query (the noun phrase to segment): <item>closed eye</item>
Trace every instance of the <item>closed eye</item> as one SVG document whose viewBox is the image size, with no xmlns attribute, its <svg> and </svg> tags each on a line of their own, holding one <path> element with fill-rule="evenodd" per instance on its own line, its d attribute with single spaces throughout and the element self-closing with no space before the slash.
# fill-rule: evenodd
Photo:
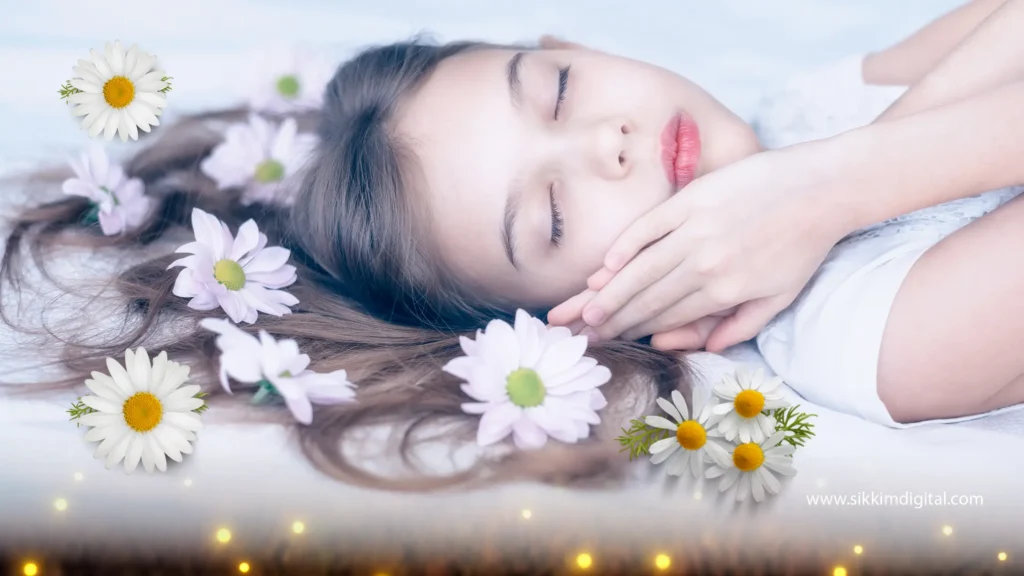
<svg viewBox="0 0 1024 576">
<path fill-rule="evenodd" d="M 551 233 L 551 241 L 556 247 L 561 245 L 564 229 L 564 220 L 554 196 L 554 187 L 552 184 L 549 189 L 549 193 L 552 217 L 551 220 L 552 224 Z"/>
<path fill-rule="evenodd" d="M 557 98 L 554 110 L 554 119 L 558 120 L 562 104 L 565 100 L 565 96 L 568 85 L 570 66 L 566 66 L 566 67 L 559 69 Z"/>
</svg>

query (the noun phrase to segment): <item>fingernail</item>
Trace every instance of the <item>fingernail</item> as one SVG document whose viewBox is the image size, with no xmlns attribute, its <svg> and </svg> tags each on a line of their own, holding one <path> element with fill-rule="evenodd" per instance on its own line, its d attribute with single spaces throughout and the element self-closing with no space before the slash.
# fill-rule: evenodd
<svg viewBox="0 0 1024 576">
<path fill-rule="evenodd" d="M 598 341 L 598 337 L 596 331 L 592 328 L 588 327 L 583 329 L 580 333 L 581 336 L 587 337 L 590 342 Z"/>
<path fill-rule="evenodd" d="M 597 326 L 601 324 L 605 318 L 604 312 L 600 309 L 592 308 L 583 312 L 583 318 L 590 326 Z"/>
</svg>

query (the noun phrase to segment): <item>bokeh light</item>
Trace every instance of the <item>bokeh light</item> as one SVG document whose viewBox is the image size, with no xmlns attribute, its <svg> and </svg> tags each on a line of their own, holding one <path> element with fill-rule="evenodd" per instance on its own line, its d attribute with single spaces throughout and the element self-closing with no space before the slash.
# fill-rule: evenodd
<svg viewBox="0 0 1024 576">
<path fill-rule="evenodd" d="M 216 538 L 219 542 L 223 543 L 227 543 L 231 540 L 232 536 L 231 532 L 226 528 L 220 528 L 216 534 Z"/>
<path fill-rule="evenodd" d="M 950 536 L 953 532 L 953 527 L 949 525 L 945 525 L 942 529 L 942 533 L 947 536 Z"/>
<path fill-rule="evenodd" d="M 75 481 L 80 481 L 84 479 L 84 475 L 80 472 L 75 472 L 73 476 Z"/>
<path fill-rule="evenodd" d="M 59 498 L 54 501 L 54 508 L 58 511 L 62 512 L 66 510 L 68 506 L 67 500 L 63 498 Z"/>
<path fill-rule="evenodd" d="M 192 484 L 193 483 L 191 478 L 186 478 L 184 481 L 184 486 L 186 487 L 190 487 Z"/>
<path fill-rule="evenodd" d="M 521 515 L 523 519 L 530 519 L 532 516 L 532 511 L 529 509 L 524 509 L 521 511 Z"/>
<path fill-rule="evenodd" d="M 862 554 L 864 550 L 862 546 L 860 545 L 855 545 L 853 548 L 854 553 L 858 555 Z"/>
<path fill-rule="evenodd" d="M 293 533 L 298 534 L 302 534 L 305 530 L 305 526 L 303 522 L 299 521 L 295 521 L 292 525 L 292 529 Z"/>
<path fill-rule="evenodd" d="M 592 564 L 592 557 L 587 553 L 581 553 L 576 557 L 576 562 L 579 567 L 583 569 L 588 569 Z"/>
<path fill-rule="evenodd" d="M 26 576 L 35 576 L 39 573 L 39 569 L 37 565 L 33 562 L 26 562 L 23 566 L 23 574 Z"/>
<path fill-rule="evenodd" d="M 655 566 L 660 570 L 665 570 L 669 568 L 671 564 L 671 559 L 668 555 L 664 554 L 658 554 L 655 559 Z"/>
<path fill-rule="evenodd" d="M 836 566 L 834 570 L 833 571 L 833 576 L 847 576 L 847 570 L 842 566 Z"/>
<path fill-rule="evenodd" d="M 998 560 L 1001 561 L 1006 561 L 1008 557 L 1007 553 L 1005 552 L 999 552 L 997 556 Z"/>
<path fill-rule="evenodd" d="M 251 567 L 249 563 L 243 561 L 238 565 L 238 569 L 240 573 L 247 573 L 250 571 Z"/>
</svg>

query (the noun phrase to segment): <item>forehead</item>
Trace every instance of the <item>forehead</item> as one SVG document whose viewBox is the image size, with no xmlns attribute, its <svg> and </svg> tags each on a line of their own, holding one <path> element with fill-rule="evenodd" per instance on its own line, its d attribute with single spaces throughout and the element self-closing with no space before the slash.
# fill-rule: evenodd
<svg viewBox="0 0 1024 576">
<path fill-rule="evenodd" d="M 488 49 L 467 52 L 445 60 L 404 107 L 396 122 L 396 128 L 419 161 L 418 181 L 413 187 L 430 220 L 433 238 L 447 264 L 466 279 L 487 285 L 513 277 L 515 271 L 505 259 L 500 230 L 507 190 L 515 169 L 516 112 L 511 103 L 507 83 L 507 63 L 516 51 Z"/>
</svg>

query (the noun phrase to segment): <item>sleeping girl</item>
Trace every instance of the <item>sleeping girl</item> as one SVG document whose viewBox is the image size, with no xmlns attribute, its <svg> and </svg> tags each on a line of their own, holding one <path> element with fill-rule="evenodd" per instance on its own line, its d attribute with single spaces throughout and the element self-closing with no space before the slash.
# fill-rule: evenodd
<svg viewBox="0 0 1024 576">
<path fill-rule="evenodd" d="M 220 354 L 202 320 L 230 317 L 242 331 L 296 341 L 319 373 L 344 369 L 357 387 L 356 402 L 318 404 L 300 434 L 302 448 L 316 466 L 344 481 L 381 487 L 417 489 L 517 478 L 563 481 L 605 476 L 624 460 L 610 439 L 626 421 L 672 390 L 689 391 L 695 375 L 682 350 L 717 350 L 753 338 L 768 363 L 795 391 L 816 403 L 890 426 L 975 415 L 1024 402 L 1024 360 L 1012 348 L 1024 337 L 1024 317 L 1016 295 L 1024 277 L 1009 255 L 1024 237 L 1022 192 L 1024 143 L 1024 1 L 977 0 L 942 18 L 891 49 L 813 71 L 764 104 L 755 122 L 746 122 L 688 79 L 656 66 L 553 40 L 529 47 L 466 42 L 438 45 L 414 41 L 367 49 L 336 69 L 317 110 L 250 118 L 246 109 L 191 116 L 156 131 L 153 141 L 125 164 L 125 178 L 141 179 L 151 204 L 112 227 L 84 224 L 93 204 L 75 195 L 26 209 L 13 223 L 1 269 L 11 292 L 27 272 L 26 247 L 43 267 L 45 248 L 85 243 L 134 254 L 159 254 L 123 270 L 115 281 L 129 318 L 108 336 L 61 340 L 63 364 L 74 372 L 60 383 L 77 386 L 108 357 L 141 344 L 190 363 L 215 393 Z M 459 409 L 470 400 L 443 366 L 461 354 L 460 340 L 496 319 L 512 322 L 518 308 L 589 338 L 586 353 L 612 372 L 603 389 L 601 423 L 562 442 L 542 441 L 558 432 L 543 426 L 515 431 L 543 448 L 492 455 L 453 475 L 381 476 L 357 465 L 339 445 L 358 429 L 382 423 L 400 432 L 396 450 L 405 457 L 430 424 L 444 424 L 446 435 L 471 436 L 479 418 Z M 194 213 L 217 218 L 234 231 L 253 218 L 268 245 L 286 247 L 296 275 L 287 300 L 238 299 L 236 309 L 196 298 L 171 266 L 183 256 L 162 248 L 168 236 L 194 226 Z M 224 183 L 217 169 L 221 143 L 246 131 L 284 130 L 285 146 L 312 133 L 317 138 L 292 187 Z M 247 278 L 227 268 L 207 272 L 229 291 L 240 291 Z M 272 184 L 293 167 L 261 164 L 258 181 Z"/>
</svg>

